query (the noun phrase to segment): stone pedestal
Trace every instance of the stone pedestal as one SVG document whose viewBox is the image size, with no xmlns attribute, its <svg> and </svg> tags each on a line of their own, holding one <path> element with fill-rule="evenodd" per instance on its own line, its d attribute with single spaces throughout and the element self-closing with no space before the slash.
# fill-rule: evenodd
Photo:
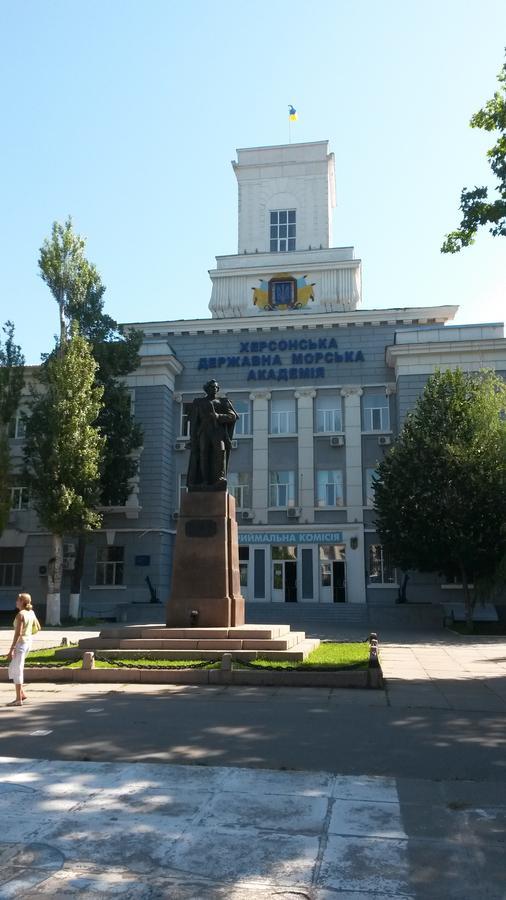
<svg viewBox="0 0 506 900">
<path fill-rule="evenodd" d="M 238 531 L 235 516 L 235 499 L 226 492 L 193 492 L 183 495 L 177 530 L 173 565 L 172 586 L 167 608 L 166 622 L 168 627 L 188 627 L 193 624 L 199 627 L 231 627 L 243 625 L 245 620 L 244 603 L 240 588 L 238 548 Z M 198 618 L 192 621 L 192 611 L 198 611 Z"/>
</svg>

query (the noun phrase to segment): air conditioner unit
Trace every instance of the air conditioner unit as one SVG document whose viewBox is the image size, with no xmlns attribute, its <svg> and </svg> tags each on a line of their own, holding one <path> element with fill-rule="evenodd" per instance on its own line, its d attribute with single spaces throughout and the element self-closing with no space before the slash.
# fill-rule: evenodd
<svg viewBox="0 0 506 900">
<path fill-rule="evenodd" d="M 340 447 L 344 446 L 345 442 L 345 440 L 344 435 L 334 435 L 330 437 L 330 446 L 335 447 Z"/>
<path fill-rule="evenodd" d="M 287 510 L 287 517 L 290 518 L 297 518 L 300 516 L 301 512 L 299 508 L 293 507 L 289 507 Z"/>
<path fill-rule="evenodd" d="M 66 571 L 73 571 L 75 567 L 75 556 L 64 556 L 63 559 L 63 569 Z"/>
<path fill-rule="evenodd" d="M 187 442 L 185 441 L 176 441 L 174 445 L 174 449 L 177 451 L 183 451 L 187 449 Z"/>
<path fill-rule="evenodd" d="M 387 446 L 391 444 L 391 437 L 389 436 L 384 435 L 378 437 L 378 444 L 381 446 Z"/>
<path fill-rule="evenodd" d="M 175 520 L 176 520 L 180 517 L 180 513 L 179 510 L 174 510 L 172 514 L 172 518 Z"/>
<path fill-rule="evenodd" d="M 238 445 L 238 441 L 236 439 L 232 439 L 231 442 L 231 448 L 233 449 L 237 449 Z"/>
<path fill-rule="evenodd" d="M 254 514 L 253 510 L 249 509 L 245 509 L 240 511 L 240 516 L 243 521 L 250 520 L 254 518 Z"/>
</svg>

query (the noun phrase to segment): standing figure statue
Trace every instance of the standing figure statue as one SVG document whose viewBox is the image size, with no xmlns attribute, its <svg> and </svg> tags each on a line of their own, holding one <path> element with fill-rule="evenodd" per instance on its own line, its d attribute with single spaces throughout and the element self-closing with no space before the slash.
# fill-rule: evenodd
<svg viewBox="0 0 506 900">
<path fill-rule="evenodd" d="M 208 490 L 226 490 L 227 484 L 226 477 L 233 433 L 238 416 L 228 398 L 217 398 L 219 385 L 214 379 L 204 385 L 205 397 L 198 397 L 193 400 L 190 416 L 190 431 L 191 449 L 187 479 L 188 491 Z"/>
</svg>

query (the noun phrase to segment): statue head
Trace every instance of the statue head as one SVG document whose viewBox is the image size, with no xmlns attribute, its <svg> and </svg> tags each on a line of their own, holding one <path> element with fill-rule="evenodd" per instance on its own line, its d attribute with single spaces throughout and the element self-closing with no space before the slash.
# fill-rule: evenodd
<svg viewBox="0 0 506 900">
<path fill-rule="evenodd" d="M 216 396 L 219 391 L 220 386 L 216 380 L 211 380 L 204 384 L 203 388 L 207 396 L 211 396 L 212 398 L 216 397 Z"/>
</svg>

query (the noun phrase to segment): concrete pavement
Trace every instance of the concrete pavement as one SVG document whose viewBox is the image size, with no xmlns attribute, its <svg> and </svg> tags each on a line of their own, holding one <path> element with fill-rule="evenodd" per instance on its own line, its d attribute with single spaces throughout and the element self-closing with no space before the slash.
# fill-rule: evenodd
<svg viewBox="0 0 506 900">
<path fill-rule="evenodd" d="M 464 639 L 444 632 L 394 635 L 380 644 L 387 691 L 177 686 L 32 684 L 29 703 L 21 709 L 2 706 L 12 695 L 12 687 L 0 684 L 0 754 L 21 759 L 0 764 L 0 805 L 2 825 L 0 900 L 49 896 L 57 899 L 118 896 L 127 900 L 250 900 L 310 898 L 314 900 L 474 900 L 477 894 L 489 900 L 505 900 L 506 778 L 506 640 L 495 638 Z M 55 633 L 43 632 L 38 641 L 53 645 Z"/>
<path fill-rule="evenodd" d="M 504 900 L 504 855 L 505 791 L 482 794 L 477 806 L 474 785 L 443 783 L 428 785 L 417 780 L 340 776 L 325 772 L 307 773 L 213 767 L 104 763 L 56 763 L 49 760 L 0 759 L 0 798 L 2 805 L 0 898 L 18 900 L 118 897 L 128 900 L 266 900 L 270 898 L 328 900 L 472 900 L 478 893 L 489 900 Z"/>
</svg>

